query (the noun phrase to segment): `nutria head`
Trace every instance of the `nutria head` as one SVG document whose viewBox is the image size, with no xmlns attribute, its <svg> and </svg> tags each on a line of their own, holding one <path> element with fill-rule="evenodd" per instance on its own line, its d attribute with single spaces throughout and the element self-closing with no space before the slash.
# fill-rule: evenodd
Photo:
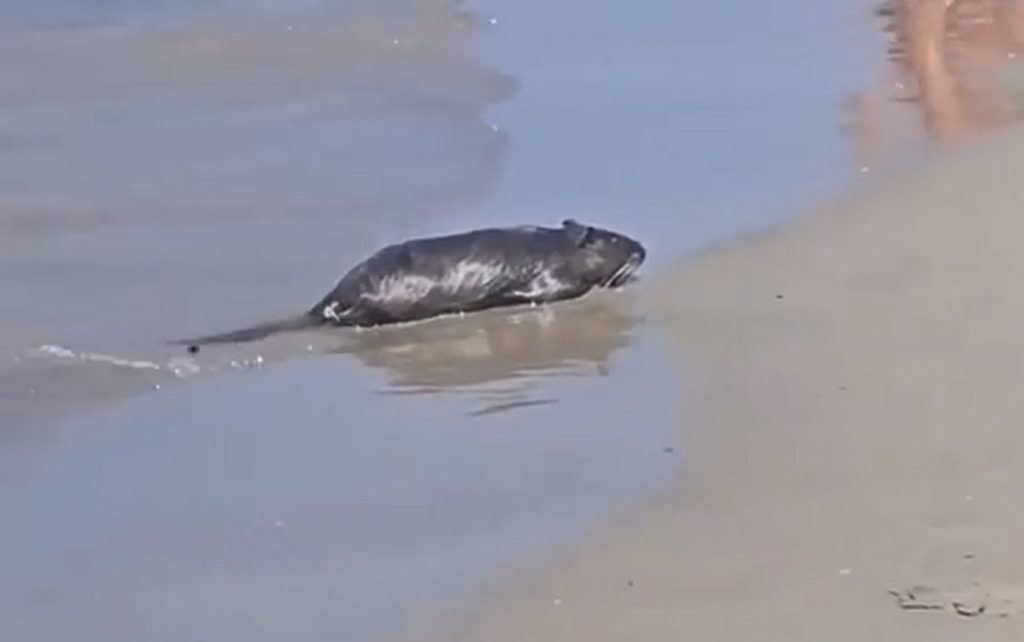
<svg viewBox="0 0 1024 642">
<path fill-rule="evenodd" d="M 574 267 L 578 272 L 580 277 L 590 283 L 603 287 L 617 287 L 626 283 L 646 258 L 646 250 L 639 242 L 627 236 L 605 229 L 582 224 L 572 219 L 565 219 L 562 224 L 562 228 L 572 244 L 581 250 L 578 261 L 574 262 Z"/>
</svg>

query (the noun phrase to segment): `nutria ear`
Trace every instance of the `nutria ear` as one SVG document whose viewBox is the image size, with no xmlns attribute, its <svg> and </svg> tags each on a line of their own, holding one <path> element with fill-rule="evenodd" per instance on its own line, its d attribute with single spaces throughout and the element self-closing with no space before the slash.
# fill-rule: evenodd
<svg viewBox="0 0 1024 642">
<path fill-rule="evenodd" d="M 565 219 L 562 223 L 564 229 L 574 244 L 580 247 L 586 243 L 593 228 L 579 223 L 573 219 Z"/>
</svg>

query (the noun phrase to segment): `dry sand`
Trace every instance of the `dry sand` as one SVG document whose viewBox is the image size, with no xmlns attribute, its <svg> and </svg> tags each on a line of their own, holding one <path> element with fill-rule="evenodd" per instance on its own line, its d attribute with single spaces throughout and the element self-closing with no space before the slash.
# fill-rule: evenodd
<svg viewBox="0 0 1024 642">
<path fill-rule="evenodd" d="M 672 492 L 627 515 L 540 575 L 501 590 L 479 620 L 444 639 L 474 641 L 865 641 L 1024 640 L 1024 193 L 1024 128 L 992 140 L 977 141 L 787 228 L 696 259 L 652 290 L 651 304 L 667 320 L 676 338 L 693 415 L 685 418 L 685 472 Z"/>
</svg>

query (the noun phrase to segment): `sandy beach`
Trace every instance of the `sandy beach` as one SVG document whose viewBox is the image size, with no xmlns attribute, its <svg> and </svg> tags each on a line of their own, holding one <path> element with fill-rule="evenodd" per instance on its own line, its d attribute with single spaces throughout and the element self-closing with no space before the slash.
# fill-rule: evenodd
<svg viewBox="0 0 1024 642">
<path fill-rule="evenodd" d="M 673 490 L 644 508 L 621 515 L 614 526 L 537 578 L 521 582 L 475 625 L 446 639 L 485 641 L 843 640 L 860 641 L 1020 640 L 1024 633 L 1024 516 L 1019 509 L 1024 443 L 1020 410 L 1024 380 L 1024 294 L 1018 284 L 1023 265 L 1020 175 L 1024 172 L 1024 128 L 937 157 L 923 167 L 888 178 L 788 228 L 695 259 L 654 288 L 649 304 L 673 331 L 696 429 L 688 432 L 686 469 Z"/>
</svg>

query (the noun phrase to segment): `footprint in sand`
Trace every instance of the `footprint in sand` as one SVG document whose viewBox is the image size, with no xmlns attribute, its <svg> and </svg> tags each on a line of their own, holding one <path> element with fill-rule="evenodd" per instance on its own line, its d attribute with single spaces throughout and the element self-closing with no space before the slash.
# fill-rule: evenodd
<svg viewBox="0 0 1024 642">
<path fill-rule="evenodd" d="M 1024 588 L 1005 585 L 985 584 L 976 581 L 969 587 L 957 589 L 944 589 L 922 585 L 915 585 L 908 589 L 893 589 L 888 592 L 895 597 L 899 608 L 906 610 L 924 610 L 947 611 L 966 618 L 985 616 L 1004 618 L 1016 615 L 1024 615 Z"/>
</svg>

